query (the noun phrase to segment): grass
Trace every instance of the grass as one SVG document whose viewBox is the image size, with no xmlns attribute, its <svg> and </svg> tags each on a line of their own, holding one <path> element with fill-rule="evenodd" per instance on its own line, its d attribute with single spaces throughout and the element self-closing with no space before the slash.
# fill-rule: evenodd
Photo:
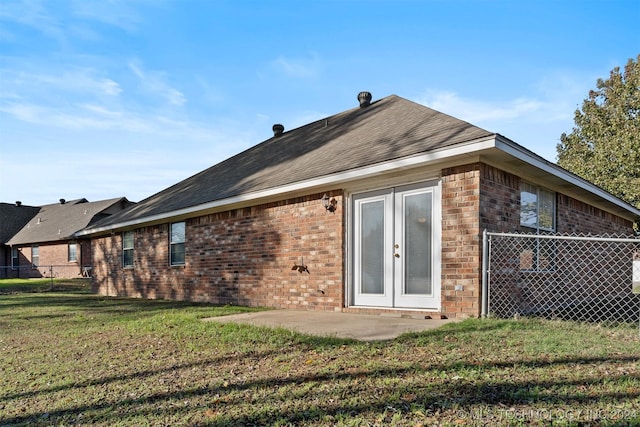
<svg viewBox="0 0 640 427">
<path fill-rule="evenodd" d="M 85 290 L 90 292 L 90 279 L 78 279 L 34 278 L 16 278 L 12 279 L 0 279 L 0 295 L 5 294 L 31 292 L 62 291 L 60 290 L 74 291 Z"/>
<path fill-rule="evenodd" d="M 298 425 L 338 425 L 349 426 L 398 425 L 418 426 L 447 425 L 640 425 L 640 343 L 637 330 L 609 329 L 576 323 L 538 320 L 469 320 L 383 342 L 361 342 L 332 338 L 312 337 L 284 330 L 201 321 L 205 318 L 251 310 L 247 308 L 101 297 L 81 292 L 50 292 L 42 293 L 13 293 L 0 297 L 0 425 L 175 425 L 179 426 Z"/>
</svg>

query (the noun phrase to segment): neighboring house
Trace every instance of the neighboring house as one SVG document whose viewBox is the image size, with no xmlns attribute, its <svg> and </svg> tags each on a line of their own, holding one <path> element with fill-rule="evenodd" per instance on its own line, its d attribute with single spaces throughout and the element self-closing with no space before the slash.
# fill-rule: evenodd
<svg viewBox="0 0 640 427">
<path fill-rule="evenodd" d="M 63 198 L 59 203 L 35 208 L 35 214 L 5 243 L 10 247 L 11 257 L 8 277 L 47 277 L 74 278 L 91 275 L 91 246 L 89 240 L 76 238 L 74 233 L 128 207 L 133 203 L 122 197 L 89 203 L 85 198 L 66 202 Z"/>
<path fill-rule="evenodd" d="M 639 210 L 502 136 L 393 95 L 372 103 L 370 93 L 359 93 L 360 106 L 284 133 L 282 125 L 273 125 L 274 137 L 149 197 L 130 208 L 76 234 L 80 237 L 92 237 L 93 290 L 101 294 L 300 309 L 464 317 L 480 315 L 482 267 L 482 231 L 617 233 L 630 234 Z"/>
<path fill-rule="evenodd" d="M 11 247 L 7 245 L 8 241 L 40 211 L 40 207 L 24 206 L 19 200 L 14 204 L 4 203 L 0 203 L 0 278 L 8 278 L 16 276 L 17 270 L 15 267 L 18 261 L 17 255 L 18 255 L 17 249 L 12 251 Z"/>
</svg>

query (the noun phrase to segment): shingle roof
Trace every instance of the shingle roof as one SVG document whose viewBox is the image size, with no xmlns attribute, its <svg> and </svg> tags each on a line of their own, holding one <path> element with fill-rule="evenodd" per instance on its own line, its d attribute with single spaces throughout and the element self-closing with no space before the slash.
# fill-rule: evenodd
<svg viewBox="0 0 640 427">
<path fill-rule="evenodd" d="M 104 221 L 99 225 L 106 225 L 174 211 L 247 193 L 276 187 L 413 155 L 491 135 L 492 133 L 463 121 L 392 94 L 363 108 L 357 107 L 287 132 L 278 137 L 273 137 L 247 150 L 178 183 L 140 202 L 131 208 Z"/>
<path fill-rule="evenodd" d="M 39 212 L 40 208 L 36 207 L 4 203 L 0 203 L 0 245 L 4 244 L 7 242 Z"/>
<path fill-rule="evenodd" d="M 32 218 L 7 243 L 11 245 L 28 244 L 62 240 L 71 238 L 75 232 L 84 228 L 106 217 L 110 211 L 119 211 L 131 204 L 125 197 L 117 198 L 93 202 L 89 202 L 85 199 L 81 199 L 42 206 Z"/>
</svg>

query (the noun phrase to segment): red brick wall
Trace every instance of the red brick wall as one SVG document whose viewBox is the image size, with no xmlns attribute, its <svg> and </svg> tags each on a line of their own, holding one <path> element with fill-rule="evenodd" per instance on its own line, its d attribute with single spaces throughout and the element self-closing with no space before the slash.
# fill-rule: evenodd
<svg viewBox="0 0 640 427">
<path fill-rule="evenodd" d="M 576 200 L 564 195 L 558 194 L 557 201 L 557 226 L 558 232 L 565 233 L 602 234 L 612 234 L 628 236 L 633 234 L 632 222 L 624 219 L 580 201 Z"/>
<path fill-rule="evenodd" d="M 465 317 L 478 315 L 480 306 L 481 260 L 482 241 L 479 222 L 480 212 L 480 180 L 481 164 L 472 164 L 463 166 L 445 169 L 442 173 L 442 262 L 441 270 L 442 302 L 442 312 L 449 317 Z M 463 288 L 456 290 L 456 286 Z"/>
<path fill-rule="evenodd" d="M 480 218 L 481 228 L 493 232 L 514 232 L 533 233 L 535 229 L 520 226 L 520 177 L 482 163 L 481 168 L 481 214 Z M 560 193 L 556 193 L 556 233 L 611 234 L 631 235 L 632 231 L 632 222 L 626 220 Z M 533 185 L 541 185 L 534 182 Z"/>
<path fill-rule="evenodd" d="M 455 317 L 478 316 L 480 312 L 480 301 L 482 274 L 482 231 L 485 229 L 492 232 L 516 232 L 533 233 L 533 229 L 520 226 L 520 177 L 485 164 L 478 163 L 446 169 L 442 171 L 442 213 L 443 218 L 442 241 L 442 312 L 448 316 Z M 556 204 L 556 228 L 558 233 L 582 233 L 600 234 L 609 233 L 631 235 L 633 223 L 557 192 Z M 462 286 L 462 290 L 456 290 L 456 286 Z"/>
<path fill-rule="evenodd" d="M 80 264 L 81 259 L 73 262 L 68 262 L 68 241 L 61 243 L 43 243 L 39 244 L 39 268 L 35 269 L 31 268 L 32 264 L 32 245 L 22 246 L 18 248 L 18 253 L 20 268 L 9 272 L 9 277 L 35 278 L 40 277 L 50 277 L 52 273 L 54 278 L 80 278 L 82 272 Z M 78 257 L 81 257 L 81 243 L 90 248 L 90 241 L 85 241 L 82 243 L 78 241 Z M 7 249 L 10 257 L 11 250 Z M 86 259 L 90 260 L 89 255 Z"/>
<path fill-rule="evenodd" d="M 520 230 L 520 178 L 516 176 L 485 164 L 481 164 L 480 204 L 481 208 L 480 219 L 480 232 L 486 230 L 492 232 L 515 232 Z"/>
<path fill-rule="evenodd" d="M 186 266 L 174 267 L 168 265 L 169 223 L 135 229 L 134 268 L 122 269 L 121 233 L 93 240 L 94 290 L 101 294 L 200 301 L 224 304 L 322 310 L 339 310 L 343 307 L 344 291 L 344 249 L 343 197 L 341 192 L 335 192 L 339 210 L 333 215 L 322 208 L 318 194 L 257 206 L 186 219 Z M 476 163 L 442 170 L 442 312 L 449 317 L 480 316 L 482 269 L 482 231 L 511 232 L 530 232 L 534 230 L 520 226 L 520 177 L 482 163 Z M 557 228 L 559 232 L 608 233 L 630 233 L 631 223 L 558 193 L 557 198 Z M 291 269 L 296 264 L 301 264 L 303 259 L 311 274 L 300 273 Z"/>
<path fill-rule="evenodd" d="M 333 192 L 339 209 L 333 215 L 323 208 L 320 201 L 321 193 L 284 201 L 186 219 L 186 261 L 184 266 L 170 268 L 168 258 L 169 224 L 141 228 L 134 231 L 134 268 L 122 269 L 121 233 L 93 240 L 94 268 L 94 290 L 102 294 L 212 302 L 213 303 L 318 310 L 340 310 L 343 305 L 343 258 L 343 198 L 341 192 Z M 302 264 L 303 260 L 310 274 L 291 270 L 295 264 Z"/>
<path fill-rule="evenodd" d="M 482 211 L 480 221 L 483 229 L 496 232 L 518 232 L 530 234 L 537 231 L 532 228 L 520 226 L 520 178 L 516 176 L 487 165 L 482 165 L 481 196 Z M 562 234 L 614 234 L 631 235 L 633 223 L 565 195 L 556 192 L 556 232 Z M 567 292 L 570 287 L 585 289 L 582 278 L 576 276 L 570 284 L 557 285 L 564 279 L 563 272 L 547 271 L 522 273 L 518 267 L 510 274 L 503 273 L 500 280 L 493 285 L 499 287 L 499 292 L 512 297 L 511 305 L 518 307 L 522 302 L 521 288 L 527 288 L 529 302 L 536 300 L 545 301 L 557 299 L 557 292 Z M 519 258 L 521 263 L 526 260 L 525 256 L 533 257 L 533 251 L 529 256 L 525 242 L 520 241 L 513 247 L 513 253 Z M 569 262 L 563 256 L 575 256 L 557 251 L 555 262 Z M 573 262 L 584 262 L 579 257 Z M 596 290 L 590 290 L 590 295 L 594 294 Z"/>
</svg>

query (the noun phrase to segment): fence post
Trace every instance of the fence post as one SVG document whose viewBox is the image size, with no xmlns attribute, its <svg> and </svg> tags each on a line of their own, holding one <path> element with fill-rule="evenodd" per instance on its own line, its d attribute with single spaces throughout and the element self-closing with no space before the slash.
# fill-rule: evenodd
<svg viewBox="0 0 640 427">
<path fill-rule="evenodd" d="M 486 228 L 483 231 L 483 240 L 482 263 L 482 287 L 481 314 L 483 318 L 487 317 L 488 313 L 488 258 L 489 254 L 488 247 L 488 234 Z"/>
<path fill-rule="evenodd" d="M 50 290 L 51 292 L 54 288 L 53 277 L 53 265 L 50 265 Z"/>
</svg>

